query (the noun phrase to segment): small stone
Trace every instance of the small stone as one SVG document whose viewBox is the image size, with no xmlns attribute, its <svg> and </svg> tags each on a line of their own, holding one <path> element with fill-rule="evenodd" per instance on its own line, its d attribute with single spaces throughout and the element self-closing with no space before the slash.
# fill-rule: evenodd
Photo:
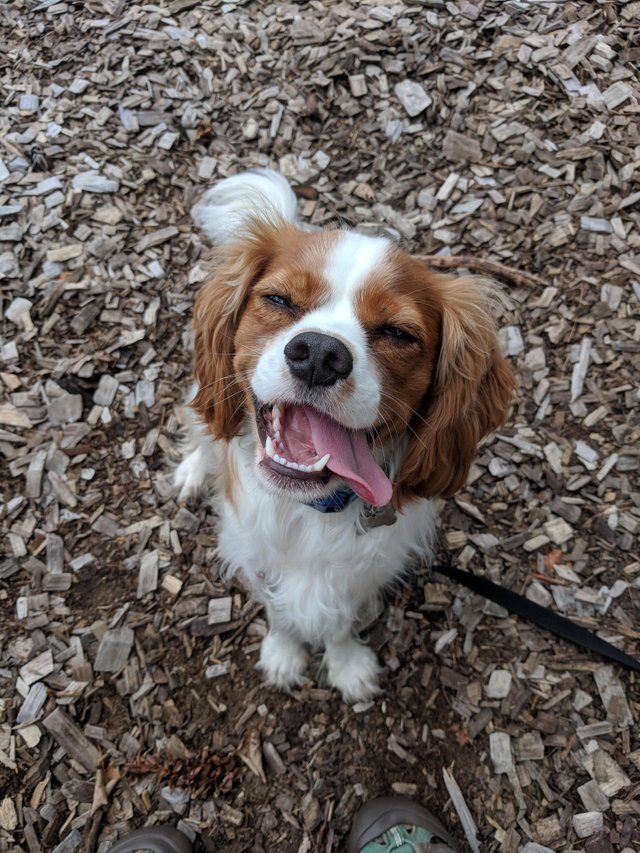
<svg viewBox="0 0 640 853">
<path fill-rule="evenodd" d="M 603 828 L 603 814 L 599 811 L 591 811 L 582 813 L 574 814 L 572 820 L 573 827 L 578 837 L 583 838 L 589 837 L 599 831 Z"/>
<path fill-rule="evenodd" d="M 511 673 L 506 670 L 501 669 L 497 669 L 492 672 L 487 686 L 485 691 L 487 698 L 494 699 L 501 699 L 506 697 L 510 691 L 512 683 L 512 678 Z"/>
<path fill-rule="evenodd" d="M 50 401 L 48 408 L 48 418 L 52 425 L 57 426 L 75 422 L 81 419 L 83 408 L 82 396 L 78 395 L 73 395 L 66 392 Z"/>
<path fill-rule="evenodd" d="M 21 297 L 14 298 L 5 311 L 5 317 L 13 323 L 17 324 L 22 322 L 25 315 L 28 315 L 32 307 L 33 303 L 29 300 Z"/>
<path fill-rule="evenodd" d="M 72 179 L 72 187 L 77 190 L 95 193 L 114 193 L 119 190 L 119 181 L 109 179 L 94 172 L 89 171 L 75 175 Z"/>
<path fill-rule="evenodd" d="M 113 401 L 119 386 L 119 382 L 114 377 L 107 375 L 103 375 L 94 394 L 94 404 L 102 406 L 110 406 Z"/>
<path fill-rule="evenodd" d="M 409 116 L 413 117 L 416 116 L 430 106 L 432 102 L 432 98 L 427 94 L 421 84 L 410 80 L 405 80 L 395 85 L 394 90 L 396 95 Z"/>
<path fill-rule="evenodd" d="M 41 740 L 42 732 L 39 726 L 34 724 L 32 724 L 19 728 L 18 733 L 28 748 L 35 748 Z"/>
<path fill-rule="evenodd" d="M 255 139 L 258 135 L 259 131 L 259 127 L 258 123 L 254 118 L 250 117 L 245 123 L 242 129 L 242 134 L 245 139 L 250 140 Z"/>
<path fill-rule="evenodd" d="M 501 479 L 507 476 L 515 471 L 515 466 L 509 462 L 499 457 L 495 457 L 490 460 L 488 467 L 490 473 L 496 478 Z"/>
</svg>

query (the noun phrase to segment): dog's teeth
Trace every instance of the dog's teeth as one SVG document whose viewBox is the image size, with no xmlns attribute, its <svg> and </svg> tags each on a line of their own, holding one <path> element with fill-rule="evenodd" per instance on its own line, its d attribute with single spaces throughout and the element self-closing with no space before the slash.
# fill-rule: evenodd
<svg viewBox="0 0 640 853">
<path fill-rule="evenodd" d="M 300 469 L 305 472 L 309 473 L 313 471 L 314 470 L 312 466 L 310 465 L 300 465 Z"/>
<path fill-rule="evenodd" d="M 265 449 L 268 456 L 273 459 L 277 459 L 276 453 L 274 447 L 273 442 L 270 436 L 266 436 Z"/>
<path fill-rule="evenodd" d="M 274 431 L 276 433 L 276 437 L 279 433 L 280 427 L 280 421 L 279 417 L 274 416 L 272 420 L 272 424 Z"/>
<path fill-rule="evenodd" d="M 286 466 L 287 462 L 286 458 L 281 456 L 275 453 L 274 457 L 275 461 L 281 464 Z"/>
<path fill-rule="evenodd" d="M 272 416 L 274 420 L 279 420 L 282 414 L 282 410 L 279 404 L 278 405 L 277 403 L 273 405 L 272 410 Z"/>
<path fill-rule="evenodd" d="M 331 457 L 329 453 L 328 453 L 320 459 L 315 463 L 313 465 L 309 466 L 310 470 L 319 471 L 325 468 L 327 464 Z"/>
</svg>

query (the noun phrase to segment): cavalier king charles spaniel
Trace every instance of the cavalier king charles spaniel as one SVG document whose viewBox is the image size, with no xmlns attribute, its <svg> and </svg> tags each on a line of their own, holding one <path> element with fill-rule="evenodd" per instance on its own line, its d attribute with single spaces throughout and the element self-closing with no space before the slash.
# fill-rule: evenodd
<svg viewBox="0 0 640 853">
<path fill-rule="evenodd" d="M 450 497 L 465 483 L 479 441 L 503 422 L 515 390 L 514 374 L 497 347 L 495 318 L 498 298 L 495 286 L 479 279 L 436 274 L 388 240 L 343 229 L 317 230 L 298 222 L 296 196 L 283 177 L 265 168 L 226 178 L 209 190 L 192 211 L 196 223 L 216 247 L 212 271 L 197 296 L 194 314 L 196 383 L 189 408 L 189 436 L 174 478 L 182 501 L 210 487 L 218 520 L 218 553 L 225 572 L 238 573 L 265 608 L 270 629 L 261 646 L 259 665 L 268 683 L 284 690 L 303 682 L 309 648 L 323 647 L 326 677 L 348 703 L 365 700 L 379 692 L 380 667 L 373 650 L 358 639 L 357 631 L 376 611 L 380 592 L 402 576 L 410 560 L 430 560 L 435 526 L 434 499 Z"/>
</svg>

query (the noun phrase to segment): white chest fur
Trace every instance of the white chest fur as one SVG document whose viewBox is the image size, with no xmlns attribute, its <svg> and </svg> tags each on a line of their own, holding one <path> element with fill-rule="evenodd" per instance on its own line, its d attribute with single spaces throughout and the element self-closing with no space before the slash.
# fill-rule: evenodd
<svg viewBox="0 0 640 853">
<path fill-rule="evenodd" d="M 230 457 L 220 466 L 223 480 L 219 485 L 216 506 L 219 516 L 218 534 L 219 554 L 227 571 L 241 573 L 256 598 L 267 605 L 271 627 L 293 633 L 303 641 L 319 643 L 348 629 L 354 621 L 362 620 L 374 604 L 380 590 L 402 574 L 409 558 L 429 555 L 434 532 L 435 518 L 431 502 L 424 500 L 409 505 L 393 525 L 375 528 L 359 536 L 355 522 L 363 507 L 359 499 L 339 513 L 323 513 L 293 500 L 271 494 L 261 487 L 255 477 L 255 451 L 251 442 L 239 437 L 222 450 Z M 223 482 L 228 475 L 234 477 L 234 483 Z"/>
</svg>

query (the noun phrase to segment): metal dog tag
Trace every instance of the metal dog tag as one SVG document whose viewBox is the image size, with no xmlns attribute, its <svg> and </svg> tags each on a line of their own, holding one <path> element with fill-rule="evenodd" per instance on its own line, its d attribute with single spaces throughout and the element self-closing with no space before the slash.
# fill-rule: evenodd
<svg viewBox="0 0 640 853">
<path fill-rule="evenodd" d="M 396 521 L 398 515 L 393 507 L 390 503 L 382 507 L 375 507 L 365 503 L 356 521 L 356 526 L 358 535 L 362 535 L 377 527 L 393 525 Z"/>
</svg>

